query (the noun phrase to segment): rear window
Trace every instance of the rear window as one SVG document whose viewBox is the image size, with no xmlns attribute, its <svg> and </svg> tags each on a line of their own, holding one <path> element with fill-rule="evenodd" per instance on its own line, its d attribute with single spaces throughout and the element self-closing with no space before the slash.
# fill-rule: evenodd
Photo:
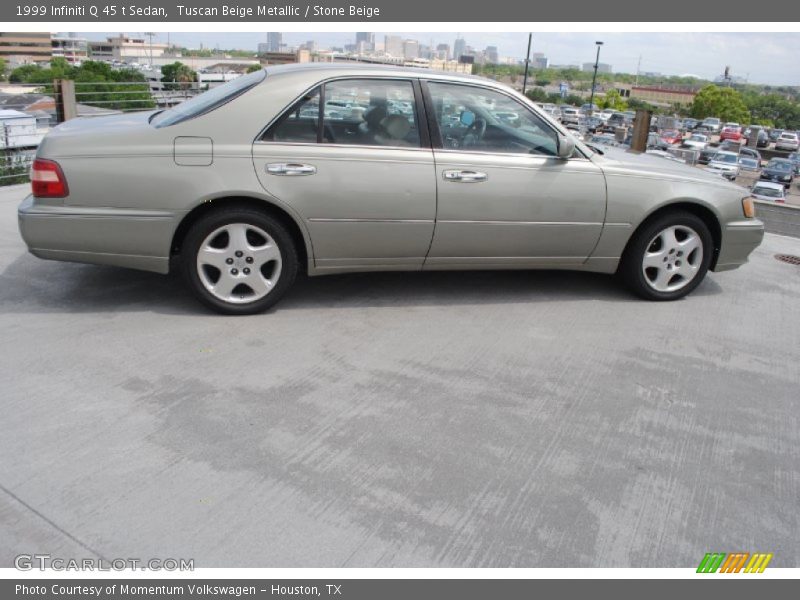
<svg viewBox="0 0 800 600">
<path fill-rule="evenodd" d="M 170 126 L 199 116 L 212 111 L 249 90 L 263 81 L 266 75 L 266 71 L 262 69 L 235 79 L 201 94 L 174 107 L 154 115 L 151 120 L 151 124 L 158 128 Z"/>
</svg>

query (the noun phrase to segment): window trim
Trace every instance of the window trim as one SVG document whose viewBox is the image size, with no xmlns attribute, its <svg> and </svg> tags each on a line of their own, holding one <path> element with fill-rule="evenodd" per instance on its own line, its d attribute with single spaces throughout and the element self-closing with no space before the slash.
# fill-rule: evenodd
<svg viewBox="0 0 800 600">
<path fill-rule="evenodd" d="M 463 153 L 480 155 L 530 157 L 563 160 L 556 156 L 544 154 L 518 153 L 444 148 L 441 133 L 436 118 L 435 108 L 432 95 L 428 84 L 433 83 L 475 88 L 483 90 L 490 90 L 506 97 L 520 105 L 521 107 L 540 119 L 544 125 L 556 135 L 557 139 L 563 134 L 555 128 L 545 119 L 534 110 L 519 99 L 502 89 L 477 83 L 460 81 L 446 80 L 434 78 L 427 78 L 421 81 L 422 91 L 426 106 L 431 134 L 432 143 L 434 151 L 445 153 Z M 590 160 L 576 145 L 575 149 L 579 156 L 573 156 L 566 160 Z"/>
<path fill-rule="evenodd" d="M 253 141 L 253 144 L 273 145 L 312 146 L 339 148 L 362 148 L 391 149 L 409 151 L 421 151 L 428 152 L 432 151 L 430 131 L 430 120 L 423 104 L 423 96 L 420 86 L 420 78 L 405 77 L 394 75 L 381 76 L 371 75 L 363 76 L 345 75 L 332 77 L 317 81 L 296 97 L 263 127 Z M 415 115 L 420 141 L 419 146 L 403 146 L 356 144 L 325 143 L 322 139 L 324 135 L 324 113 L 326 84 L 335 82 L 348 80 L 365 81 L 397 81 L 411 84 L 414 97 Z M 302 98 L 315 90 L 320 87 L 320 113 L 317 136 L 317 142 L 294 142 L 269 140 L 263 139 L 267 132 L 287 114 Z"/>
</svg>

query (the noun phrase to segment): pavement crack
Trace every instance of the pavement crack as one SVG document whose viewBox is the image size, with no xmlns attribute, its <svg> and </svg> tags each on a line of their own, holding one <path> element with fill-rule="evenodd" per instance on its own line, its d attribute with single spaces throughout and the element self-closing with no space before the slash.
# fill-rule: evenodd
<svg viewBox="0 0 800 600">
<path fill-rule="evenodd" d="M 32 506 L 23 500 L 0 483 L 0 490 L 57 531 L 84 549 L 91 553 L 96 557 L 106 562 L 110 562 L 107 558 L 63 528 Z"/>
</svg>

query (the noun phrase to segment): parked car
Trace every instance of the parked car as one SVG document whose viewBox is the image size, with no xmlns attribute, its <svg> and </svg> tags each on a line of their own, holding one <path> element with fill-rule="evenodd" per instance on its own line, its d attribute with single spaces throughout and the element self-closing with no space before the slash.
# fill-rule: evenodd
<svg viewBox="0 0 800 600">
<path fill-rule="evenodd" d="M 767 201 L 773 201 L 779 203 L 785 203 L 785 187 L 781 184 L 763 181 L 757 181 L 751 189 L 751 194 L 755 199 Z"/>
<path fill-rule="evenodd" d="M 776 142 L 784 130 L 782 129 L 771 129 L 768 134 L 769 138 L 771 142 Z"/>
<path fill-rule="evenodd" d="M 702 126 L 706 127 L 710 132 L 715 133 L 719 132 L 721 129 L 721 123 L 720 119 L 712 117 L 707 117 L 702 122 Z"/>
<path fill-rule="evenodd" d="M 761 160 L 761 156 L 760 152 L 756 149 L 750 147 L 744 146 L 738 147 L 738 154 L 742 157 L 748 157 L 757 161 L 758 161 L 760 165 Z"/>
<path fill-rule="evenodd" d="M 776 182 L 784 185 L 784 187 L 789 188 L 793 180 L 795 167 L 791 160 L 780 158 L 772 158 L 763 169 L 760 176 L 760 180 Z"/>
<path fill-rule="evenodd" d="M 662 132 L 660 136 L 662 140 L 668 144 L 672 145 L 681 142 L 683 138 L 680 132 L 676 130 L 667 130 Z"/>
<path fill-rule="evenodd" d="M 722 130 L 720 134 L 720 140 L 731 140 L 739 142 L 743 138 L 741 131 L 739 127 L 726 126 Z"/>
<path fill-rule="evenodd" d="M 711 159 L 706 168 L 707 171 L 720 175 L 726 179 L 733 180 L 740 174 L 740 168 L 738 162 L 738 154 L 727 151 L 717 151 Z"/>
<path fill-rule="evenodd" d="M 311 276 L 352 271 L 553 268 L 615 273 L 642 298 L 674 301 L 695 289 L 709 270 L 723 271 L 741 266 L 763 238 L 763 224 L 754 217 L 752 199 L 742 197 L 741 189 L 686 165 L 611 148 L 602 156 L 575 138 L 522 95 L 499 83 L 448 73 L 363 64 L 314 63 L 277 66 L 242 76 L 166 110 L 72 119 L 51 130 L 40 145 L 32 169 L 32 192 L 17 210 L 20 232 L 30 251 L 41 258 L 120 266 L 165 273 L 177 267 L 200 302 L 222 313 L 247 314 L 265 310 L 286 294 L 301 269 Z M 336 120 L 304 115 L 321 100 L 364 98 L 365 114 Z M 411 103 L 412 115 L 390 111 L 388 99 Z M 496 111 L 515 112 L 521 121 L 515 127 L 491 114 Z M 441 126 L 453 115 L 460 119 L 463 128 Z"/>
<path fill-rule="evenodd" d="M 757 143 L 756 144 L 758 148 L 764 148 L 768 147 L 770 142 L 768 134 L 765 130 L 761 129 L 758 133 Z"/>
<path fill-rule="evenodd" d="M 795 152 L 787 155 L 787 160 L 789 160 L 793 163 L 794 167 L 794 171 L 795 175 L 800 175 L 800 152 Z"/>
<path fill-rule="evenodd" d="M 719 147 L 709 146 L 702 148 L 698 157 L 698 163 L 702 165 L 708 165 L 712 159 L 715 154 L 719 151 Z"/>
<path fill-rule="evenodd" d="M 744 155 L 740 154 L 738 160 L 738 165 L 741 173 L 758 173 L 760 170 L 760 162 L 754 158 Z"/>
<path fill-rule="evenodd" d="M 783 132 L 775 142 L 775 150 L 782 150 L 797 151 L 800 147 L 800 140 L 798 140 L 798 134 L 794 132 Z"/>
<path fill-rule="evenodd" d="M 692 118 L 688 118 L 683 121 L 683 126 L 686 131 L 692 131 L 698 126 L 699 122 L 698 120 Z"/>
<path fill-rule="evenodd" d="M 682 144 L 683 147 L 691 148 L 701 150 L 707 146 L 709 142 L 709 138 L 707 135 L 694 133 L 688 139 L 684 140 Z"/>
<path fill-rule="evenodd" d="M 574 107 L 563 105 L 561 109 L 561 122 L 566 125 L 570 125 L 569 124 L 577 126 L 580 120 L 580 113 L 578 109 Z"/>
</svg>

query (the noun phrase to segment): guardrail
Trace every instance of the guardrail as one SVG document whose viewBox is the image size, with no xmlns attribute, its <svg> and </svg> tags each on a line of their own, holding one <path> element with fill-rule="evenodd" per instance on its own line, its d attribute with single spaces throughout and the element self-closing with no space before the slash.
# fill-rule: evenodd
<svg viewBox="0 0 800 600">
<path fill-rule="evenodd" d="M 763 221 L 767 232 L 799 238 L 800 238 L 800 207 L 787 204 L 756 200 L 756 214 L 757 218 Z"/>
</svg>

